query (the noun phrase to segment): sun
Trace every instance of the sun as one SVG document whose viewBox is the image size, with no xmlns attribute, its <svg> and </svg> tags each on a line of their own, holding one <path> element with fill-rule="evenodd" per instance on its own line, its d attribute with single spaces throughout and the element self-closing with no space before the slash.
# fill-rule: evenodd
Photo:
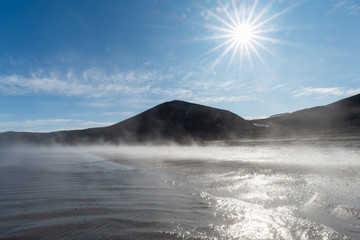
<svg viewBox="0 0 360 240">
<path fill-rule="evenodd" d="M 232 41 L 235 42 L 237 43 L 235 44 L 249 44 L 249 42 L 253 41 L 254 32 L 252 28 L 249 25 L 245 24 L 244 25 L 236 26 L 232 33 L 233 37 Z"/>
<path fill-rule="evenodd" d="M 234 0 L 228 1 L 229 4 L 225 5 L 224 1 L 218 0 L 219 7 L 216 8 L 216 12 L 211 11 L 207 11 L 208 16 L 212 18 L 212 24 L 205 25 L 214 32 L 214 36 L 205 39 L 221 39 L 224 41 L 207 52 L 212 52 L 221 48 L 224 50 L 219 57 L 214 61 L 214 66 L 220 62 L 228 53 L 232 53 L 229 63 L 230 65 L 237 54 L 240 58 L 240 67 L 245 56 L 250 64 L 251 68 L 253 68 L 253 58 L 257 59 L 267 67 L 267 64 L 261 54 L 264 51 L 277 57 L 279 57 L 268 48 L 266 43 L 282 43 L 283 41 L 267 35 L 280 30 L 276 28 L 268 26 L 271 21 L 288 11 L 290 8 L 284 10 L 275 14 L 269 14 L 273 3 L 268 4 L 264 8 L 260 8 L 258 0 L 253 1 L 253 5 L 247 6 L 245 0 Z"/>
</svg>

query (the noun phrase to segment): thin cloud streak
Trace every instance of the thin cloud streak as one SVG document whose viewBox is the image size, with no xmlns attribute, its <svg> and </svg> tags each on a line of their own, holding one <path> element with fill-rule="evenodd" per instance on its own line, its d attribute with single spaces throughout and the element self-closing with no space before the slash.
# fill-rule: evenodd
<svg viewBox="0 0 360 240">
<path fill-rule="evenodd" d="M 299 97 L 315 95 L 320 96 L 347 96 L 354 95 L 358 93 L 360 93 L 360 88 L 358 89 L 349 89 L 336 87 L 330 88 L 319 88 L 306 87 L 302 88 L 293 92 L 293 97 L 297 98 Z"/>
<path fill-rule="evenodd" d="M 358 1 L 352 0 L 336 0 L 334 6 L 335 10 L 339 10 L 344 12 L 351 16 L 358 15 L 360 12 L 360 4 Z"/>
<path fill-rule="evenodd" d="M 91 127 L 102 127 L 111 125 L 116 123 L 114 122 L 106 122 L 88 121 L 73 119 L 37 119 L 35 120 L 11 121 L 0 121 L 0 132 L 4 132 L 13 129 L 22 129 L 19 131 L 26 131 L 47 132 L 61 130 L 70 130 L 81 129 Z"/>
<path fill-rule="evenodd" d="M 100 97 L 116 94 L 132 95 L 136 94 L 140 94 L 149 90 L 153 81 L 164 79 L 161 75 L 156 72 L 140 72 L 132 71 L 110 74 L 105 73 L 102 69 L 88 69 L 79 74 L 75 74 L 69 71 L 65 74 L 49 73 L 31 73 L 30 76 L 14 75 L 4 75 L 0 76 L 0 92 L 6 95 L 42 94 L 51 94 L 69 96 Z"/>
<path fill-rule="evenodd" d="M 245 96 L 228 96 L 210 97 L 198 97 L 194 98 L 194 101 L 200 103 L 207 104 L 211 103 L 230 102 L 239 102 L 250 101 L 254 101 L 257 99 L 254 97 L 247 96 L 243 95 Z"/>
</svg>

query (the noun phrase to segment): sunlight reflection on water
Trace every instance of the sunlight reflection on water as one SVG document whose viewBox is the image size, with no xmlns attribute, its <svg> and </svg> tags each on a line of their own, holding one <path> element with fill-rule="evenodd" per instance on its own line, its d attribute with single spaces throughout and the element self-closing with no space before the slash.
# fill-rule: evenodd
<svg viewBox="0 0 360 240">
<path fill-rule="evenodd" d="M 360 193 L 358 189 L 360 182 L 360 151 L 357 147 L 338 145 L 332 146 L 280 145 L 248 145 L 224 146 L 194 146 L 130 147 L 120 146 L 116 147 L 104 146 L 69 148 L 60 147 L 42 148 L 0 149 L 0 186 L 2 194 L 0 198 L 0 238 L 39 238 L 45 236 L 57 239 L 64 237 L 75 239 L 91 238 L 96 239 L 136 237 L 140 239 L 323 239 L 356 239 L 360 234 Z"/>
</svg>

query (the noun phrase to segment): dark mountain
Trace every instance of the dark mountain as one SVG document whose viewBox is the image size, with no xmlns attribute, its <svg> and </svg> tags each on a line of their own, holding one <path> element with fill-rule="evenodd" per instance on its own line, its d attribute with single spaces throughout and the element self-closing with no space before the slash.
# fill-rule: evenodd
<svg viewBox="0 0 360 240">
<path fill-rule="evenodd" d="M 341 100 L 325 106 L 311 108 L 302 110 L 287 114 L 276 115 L 266 119 L 251 120 L 251 122 L 259 126 L 267 126 L 266 131 L 262 134 L 269 136 L 293 136 L 316 135 L 320 136 L 329 135 L 335 136 L 340 135 L 360 135 L 360 94 Z"/>
<path fill-rule="evenodd" d="M 172 101 L 161 104 L 133 117 L 114 125 L 108 127 L 69 131 L 63 131 L 48 133 L 24 133 L 8 132 L 0 135 L 0 145 L 23 142 L 47 144 L 48 143 L 62 143 L 67 144 L 104 142 L 111 143 L 133 143 L 156 142 L 172 141 L 180 143 L 184 143 L 190 141 L 200 141 L 219 140 L 249 137 L 257 129 L 254 125 L 235 114 L 227 111 L 187 102 L 179 101 Z"/>
<path fill-rule="evenodd" d="M 85 130 L 62 131 L 47 133 L 8 132 L 0 134 L 0 146 L 9 145 L 17 143 L 49 144 L 54 143 L 68 144 L 97 143 L 124 143 L 131 144 L 152 142 L 153 143 L 162 143 L 170 141 L 181 143 L 185 143 L 193 141 L 199 142 L 217 140 L 234 140 L 246 138 L 295 137 L 320 136 L 347 136 L 351 135 L 360 136 L 360 94 L 353 96 L 325 106 L 306 109 L 291 113 L 274 115 L 266 119 L 260 119 L 249 121 L 245 120 L 237 115 L 228 111 L 182 101 L 174 101 L 163 103 L 133 117 L 108 127 L 84 129 Z"/>
</svg>

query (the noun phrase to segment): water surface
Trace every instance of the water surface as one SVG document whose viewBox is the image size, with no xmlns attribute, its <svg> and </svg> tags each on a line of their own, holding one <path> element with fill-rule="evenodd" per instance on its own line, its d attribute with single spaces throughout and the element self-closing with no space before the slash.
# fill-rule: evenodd
<svg viewBox="0 0 360 240">
<path fill-rule="evenodd" d="M 0 239 L 7 239 L 360 239 L 360 150 L 358 143 L 348 141 L 317 144 L 296 144 L 282 143 L 266 144 L 260 143 L 222 144 L 202 147 L 194 146 L 131 147 L 121 146 L 64 147 L 39 148 L 23 147 L 0 149 Z"/>
</svg>

